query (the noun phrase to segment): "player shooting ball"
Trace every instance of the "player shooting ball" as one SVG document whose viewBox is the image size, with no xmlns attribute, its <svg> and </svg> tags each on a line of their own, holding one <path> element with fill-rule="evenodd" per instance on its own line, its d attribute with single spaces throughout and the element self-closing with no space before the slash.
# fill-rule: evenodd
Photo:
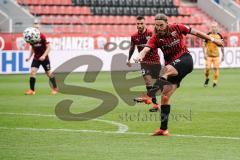
<svg viewBox="0 0 240 160">
<path fill-rule="evenodd" d="M 32 27 L 28 27 L 30 28 L 25 29 L 23 33 L 23 37 L 26 42 L 30 44 L 31 47 L 30 52 L 30 56 L 25 60 L 28 61 L 32 58 L 33 55 L 33 60 L 31 65 L 30 76 L 30 82 L 29 80 L 30 85 L 30 89 L 25 92 L 26 95 L 34 95 L 35 93 L 35 89 L 36 75 L 40 65 L 44 68 L 46 75 L 48 76 L 51 83 L 53 87 L 51 93 L 51 94 L 55 95 L 58 91 L 55 78 L 51 71 L 50 66 L 50 61 L 48 55 L 50 51 L 50 45 L 48 41 L 47 43 L 46 37 L 44 34 L 40 33 L 40 31 L 36 28 Z"/>
<path fill-rule="evenodd" d="M 149 40 L 146 46 L 140 53 L 136 59 L 136 61 L 142 61 L 147 54 L 152 53 L 149 51 L 159 48 L 162 50 L 165 62 L 165 67 L 162 74 L 155 83 L 152 88 L 148 93 L 149 98 L 154 97 L 157 91 L 161 90 L 162 93 L 161 98 L 161 123 L 160 128 L 156 130 L 156 132 L 152 135 L 169 135 L 168 128 L 168 119 L 170 112 L 170 98 L 176 90 L 180 85 L 180 83 L 185 76 L 192 72 L 193 68 L 193 60 L 183 40 L 183 36 L 190 34 L 194 35 L 198 37 L 212 42 L 219 46 L 223 46 L 223 41 L 210 36 L 206 34 L 192 28 L 186 26 L 182 24 L 168 24 L 168 17 L 163 14 L 157 14 L 155 17 L 155 33 Z"/>
</svg>

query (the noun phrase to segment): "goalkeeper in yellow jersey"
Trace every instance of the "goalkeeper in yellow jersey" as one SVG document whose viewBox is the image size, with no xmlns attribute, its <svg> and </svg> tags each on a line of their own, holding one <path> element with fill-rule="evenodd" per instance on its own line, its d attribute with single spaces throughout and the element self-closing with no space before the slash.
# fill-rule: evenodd
<svg viewBox="0 0 240 160">
<path fill-rule="evenodd" d="M 213 71 L 214 69 L 213 78 L 213 87 L 216 87 L 218 83 L 219 71 L 219 50 L 217 45 L 211 41 L 207 40 L 206 42 L 205 40 L 203 44 L 204 58 L 206 62 L 205 73 L 205 80 L 204 87 L 208 87 L 207 86 L 209 82 L 209 75 L 211 66 L 213 63 Z M 211 32 L 208 33 L 208 35 L 214 39 L 219 39 L 223 40 L 222 34 L 218 33 L 218 26 L 216 22 L 213 22 L 211 25 Z M 222 56 L 221 61 L 221 63 L 224 59 L 224 49 L 225 48 L 221 47 Z"/>
</svg>

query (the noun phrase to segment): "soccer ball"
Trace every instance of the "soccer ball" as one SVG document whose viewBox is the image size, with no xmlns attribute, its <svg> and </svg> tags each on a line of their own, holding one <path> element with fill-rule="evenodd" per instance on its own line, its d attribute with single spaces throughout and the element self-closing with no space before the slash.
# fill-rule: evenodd
<svg viewBox="0 0 240 160">
<path fill-rule="evenodd" d="M 40 31 L 37 29 L 33 27 L 29 27 L 25 29 L 23 33 L 23 37 L 26 42 L 29 43 L 35 43 L 40 40 Z"/>
</svg>

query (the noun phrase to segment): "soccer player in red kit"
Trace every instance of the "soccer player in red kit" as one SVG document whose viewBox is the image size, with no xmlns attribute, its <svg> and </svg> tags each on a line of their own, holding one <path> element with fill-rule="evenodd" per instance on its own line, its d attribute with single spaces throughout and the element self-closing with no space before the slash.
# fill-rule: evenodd
<svg viewBox="0 0 240 160">
<path fill-rule="evenodd" d="M 219 46 L 223 46 L 223 42 L 199 31 L 181 24 L 168 24 L 168 19 L 166 15 L 162 14 L 157 14 L 155 17 L 155 34 L 151 37 L 146 46 L 140 53 L 136 60 L 137 61 L 142 61 L 147 54 L 151 54 L 151 50 L 158 48 L 162 50 L 164 56 L 165 62 L 165 66 L 163 70 L 163 74 L 157 80 L 148 94 L 151 97 L 155 95 L 158 90 L 162 90 L 161 101 L 161 124 L 159 129 L 153 134 L 154 136 L 161 135 L 165 136 L 169 135 L 168 130 L 168 119 L 170 111 L 170 97 L 180 85 L 180 83 L 185 76 L 192 72 L 193 68 L 193 62 L 192 57 L 189 53 L 183 40 L 183 35 L 191 34 L 203 39 L 208 40 L 214 43 Z"/>
<path fill-rule="evenodd" d="M 151 54 L 146 55 L 141 63 L 141 69 L 146 88 L 148 92 L 152 87 L 153 83 L 153 79 L 157 79 L 159 77 L 159 73 L 161 69 L 160 58 L 158 54 L 158 50 L 157 48 L 153 50 L 152 50 Z M 136 48 L 137 46 L 138 52 L 141 52 L 152 35 L 154 33 L 148 29 L 147 28 L 145 22 L 145 18 L 142 16 L 138 16 L 136 17 L 136 21 L 137 29 L 138 31 L 131 36 L 131 43 L 127 65 L 131 68 L 131 65 L 130 60 L 135 50 L 135 46 Z M 134 100 L 138 102 L 144 102 L 147 104 L 149 104 L 153 102 L 153 106 L 148 110 L 155 113 L 159 108 L 159 106 L 156 101 L 156 97 L 152 97 L 154 99 L 145 101 L 144 98 L 146 97 L 138 97 L 134 99 Z"/>
<path fill-rule="evenodd" d="M 55 95 L 58 91 L 55 78 L 51 71 L 50 67 L 50 63 L 48 55 L 50 51 L 50 45 L 48 41 L 47 43 L 46 37 L 44 34 L 40 33 L 40 39 L 36 42 L 34 43 L 30 43 L 31 47 L 30 54 L 29 58 L 26 59 L 26 61 L 28 61 L 32 58 L 33 54 L 34 56 L 31 66 L 30 75 L 30 82 L 29 80 L 30 85 L 30 89 L 25 92 L 26 95 L 33 95 L 35 94 L 35 90 L 36 74 L 41 64 L 44 69 L 47 76 L 48 76 L 51 83 L 53 87 L 51 93 L 51 94 Z"/>
</svg>

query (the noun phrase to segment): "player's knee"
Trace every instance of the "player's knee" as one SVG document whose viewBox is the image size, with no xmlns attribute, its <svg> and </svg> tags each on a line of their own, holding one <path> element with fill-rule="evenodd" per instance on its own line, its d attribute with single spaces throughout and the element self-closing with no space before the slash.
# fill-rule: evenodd
<svg viewBox="0 0 240 160">
<path fill-rule="evenodd" d="M 169 102 L 170 97 L 168 95 L 164 94 L 163 94 L 161 98 L 161 101 L 162 105 L 170 103 Z"/>
<path fill-rule="evenodd" d="M 177 75 L 178 73 L 178 72 L 173 66 L 169 65 L 167 66 L 166 67 L 166 73 L 164 74 L 169 75 Z"/>
<path fill-rule="evenodd" d="M 32 70 L 31 72 L 30 70 L 30 75 L 31 77 L 35 77 L 36 75 L 36 71 Z"/>
<path fill-rule="evenodd" d="M 218 71 L 220 69 L 218 67 L 214 67 L 214 71 Z"/>
<path fill-rule="evenodd" d="M 145 85 L 147 86 L 151 86 L 152 85 L 151 81 L 147 81 L 149 80 L 145 81 Z"/>
<path fill-rule="evenodd" d="M 50 72 L 46 72 L 47 76 L 50 78 L 54 77 L 52 76 L 54 75 Z"/>
</svg>

